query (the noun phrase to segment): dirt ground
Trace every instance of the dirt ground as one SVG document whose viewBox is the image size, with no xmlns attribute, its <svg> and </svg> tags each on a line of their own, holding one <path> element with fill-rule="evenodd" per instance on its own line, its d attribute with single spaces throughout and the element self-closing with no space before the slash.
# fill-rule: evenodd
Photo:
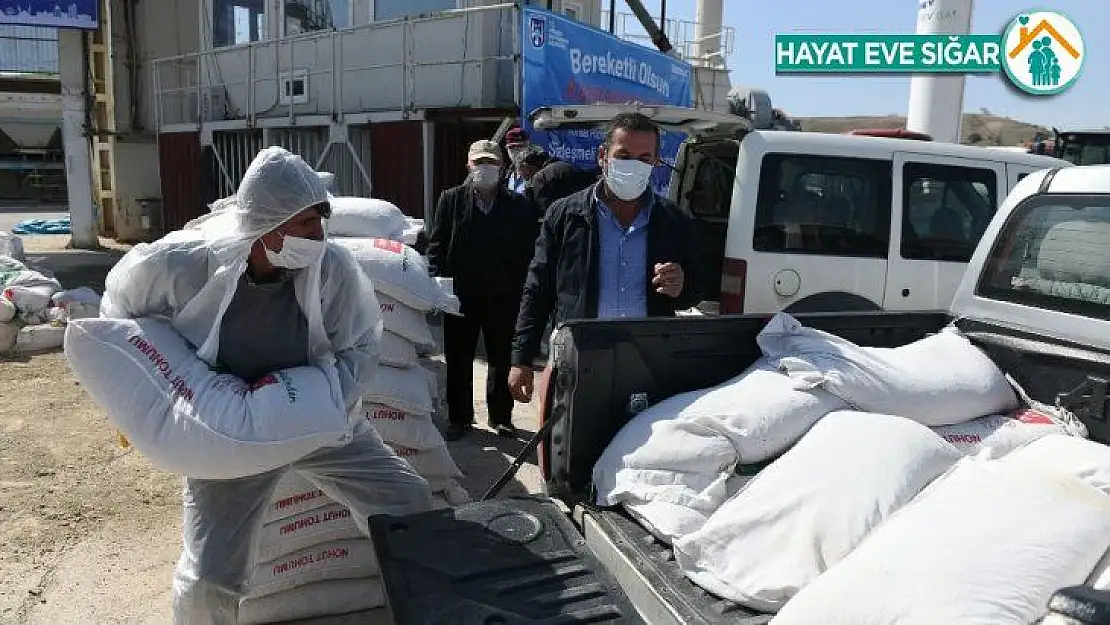
<svg viewBox="0 0 1110 625">
<path fill-rule="evenodd" d="M 61 624 L 170 623 L 170 585 L 172 570 L 180 549 L 180 478 L 154 468 L 138 451 L 119 447 L 105 413 L 91 401 L 70 373 L 62 352 L 0 359 L 0 560 L 0 624 Z M 501 474 L 537 427 L 534 405 L 518 406 L 515 419 L 523 440 L 502 439 L 483 429 L 449 447 L 457 463 L 467 474 L 463 484 L 476 498 Z M 538 491 L 538 469 L 528 463 L 503 494 Z M 485 366 L 475 363 L 475 389 L 484 389 Z M 70 288 L 79 285 L 63 278 L 63 286 Z M 99 286 L 94 276 L 80 281 Z M 478 400 L 479 415 L 484 415 L 484 403 Z"/>
</svg>

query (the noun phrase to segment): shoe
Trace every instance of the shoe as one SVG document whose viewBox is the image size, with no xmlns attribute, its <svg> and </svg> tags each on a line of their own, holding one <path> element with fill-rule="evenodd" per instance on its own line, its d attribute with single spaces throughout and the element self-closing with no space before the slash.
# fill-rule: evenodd
<svg viewBox="0 0 1110 625">
<path fill-rule="evenodd" d="M 450 423 L 447 427 L 444 433 L 444 439 L 447 441 L 457 441 L 464 437 L 470 431 L 471 427 L 469 424 Z"/>
<path fill-rule="evenodd" d="M 493 427 L 497 435 L 508 438 L 516 438 L 516 432 L 515 428 L 511 425 L 505 424 L 500 424 Z"/>
</svg>

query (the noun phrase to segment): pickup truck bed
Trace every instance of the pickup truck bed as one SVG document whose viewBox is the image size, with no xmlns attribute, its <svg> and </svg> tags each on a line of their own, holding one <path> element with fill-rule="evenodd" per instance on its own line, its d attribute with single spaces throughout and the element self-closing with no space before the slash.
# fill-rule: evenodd
<svg viewBox="0 0 1110 625">
<path fill-rule="evenodd" d="M 626 597 L 648 623 L 695 625 L 763 625 L 771 618 L 713 596 L 688 581 L 676 568 L 671 550 L 618 509 L 597 509 L 589 482 L 594 463 L 621 426 L 638 410 L 678 393 L 715 385 L 737 374 L 761 356 L 755 338 L 768 319 L 763 316 L 707 317 L 616 321 L 574 321 L 563 326 L 555 340 L 555 372 L 545 417 L 560 419 L 543 448 L 543 469 L 549 493 L 568 508 L 588 550 L 592 571 L 594 558 L 618 582 Z M 1027 334 L 1013 328 L 960 320 L 956 324 L 1037 400 L 1050 404 L 1061 402 L 1085 422 L 1093 439 L 1105 443 L 1110 437 L 1107 421 L 1107 380 L 1110 376 L 1110 355 L 1083 346 Z M 861 345 L 881 347 L 904 345 L 939 329 L 951 321 L 945 313 L 805 313 L 796 316 L 807 326 L 829 331 Z M 390 601 L 408 602 L 412 592 L 388 581 L 402 574 L 383 561 L 382 568 Z M 440 592 L 465 603 L 468 590 L 445 579 Z M 460 519 L 497 502 L 482 502 L 455 512 Z M 606 622 L 577 619 L 568 614 L 563 620 L 539 622 Z M 429 554 L 436 566 L 448 566 L 441 555 Z M 626 598 L 610 592 L 609 602 L 620 604 Z M 514 622 L 458 619 L 457 623 Z M 759 466 L 741 467 L 744 472 L 758 472 Z M 435 541 L 434 533 L 422 538 Z"/>
</svg>

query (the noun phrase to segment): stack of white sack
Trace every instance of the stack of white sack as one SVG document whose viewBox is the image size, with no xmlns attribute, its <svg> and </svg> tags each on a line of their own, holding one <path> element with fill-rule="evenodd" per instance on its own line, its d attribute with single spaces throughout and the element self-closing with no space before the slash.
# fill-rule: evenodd
<svg viewBox="0 0 1110 625">
<path fill-rule="evenodd" d="M 384 606 L 384 592 L 372 543 L 358 528 L 349 508 L 331 498 L 310 481 L 295 471 L 289 471 L 281 478 L 264 512 L 254 552 L 252 570 L 244 597 L 240 602 L 239 623 L 246 625 L 322 617 L 372 609 Z M 435 507 L 448 507 L 449 503 L 438 497 L 433 499 Z"/>
<path fill-rule="evenodd" d="M 1016 412 L 1020 402 L 1005 375 L 977 348 L 953 327 L 900 348 L 866 348 L 802 325 L 787 314 L 778 314 L 756 338 L 765 356 L 744 373 L 718 386 L 674 396 L 642 412 L 625 425 L 596 463 L 593 474 L 598 505 L 622 505 L 659 539 L 670 543 L 699 529 L 735 489 L 734 472 L 737 465 L 762 462 L 784 453 L 827 413 L 847 408 L 908 418 L 935 429 L 965 454 L 987 453 L 997 457 L 1043 435 L 1058 433 L 1086 436 L 1082 426 L 1038 405 L 1036 412 Z"/>
<path fill-rule="evenodd" d="M 438 348 L 428 320 L 429 314 L 439 311 L 449 314 L 459 314 L 460 304 L 453 291 L 453 280 L 446 278 L 434 278 L 429 276 L 425 259 L 411 247 L 401 242 L 380 238 L 334 238 L 334 243 L 349 251 L 374 285 L 386 332 L 398 336 L 413 344 L 416 356 L 434 353 Z M 397 357 L 407 358 L 413 355 L 406 350 Z"/>
<path fill-rule="evenodd" d="M 335 242 L 349 251 L 373 283 L 382 315 L 384 331 L 379 365 L 370 389 L 362 398 L 365 415 L 385 442 L 430 483 L 435 494 L 453 505 L 466 503 L 470 498 L 457 482 L 462 476 L 433 420 L 439 404 L 437 374 L 419 364 L 418 352 L 437 348 L 428 320 L 428 313 L 437 310 L 458 314 L 458 303 L 448 282 L 429 277 L 423 258 L 410 247 L 402 243 L 385 239 L 337 238 Z"/>
<path fill-rule="evenodd" d="M 358 528 L 349 509 L 330 498 L 314 484 L 295 471 L 288 471 L 280 480 L 264 512 L 255 545 L 252 570 L 240 607 L 238 622 L 244 624 L 272 623 L 334 615 L 377 608 L 384 605 L 384 592 L 372 543 Z"/>
<path fill-rule="evenodd" d="M 428 481 L 436 497 L 450 505 L 460 505 L 469 501 L 468 492 L 457 483 L 463 476 L 448 450 L 446 442 L 432 419 L 436 404 L 433 399 L 434 383 L 429 371 L 418 365 L 402 368 L 382 364 L 378 368 L 371 390 L 363 398 L 363 414 L 386 443 L 396 454 L 410 463 L 415 471 Z"/>
<path fill-rule="evenodd" d="M 371 238 L 383 238 L 398 241 L 410 246 L 415 245 L 424 228 L 424 220 L 405 216 L 402 210 L 391 202 L 380 199 L 328 194 L 333 214 L 329 220 L 329 234 L 334 237 Z M 329 190 L 333 190 L 334 176 L 325 172 L 318 172 L 319 177 L 329 184 Z"/>
<path fill-rule="evenodd" d="M 348 250 L 372 281 L 377 292 L 421 313 L 426 313 L 437 310 L 450 314 L 459 314 L 459 302 L 453 291 L 450 280 L 438 280 L 430 276 L 424 258 L 413 248 L 399 241 L 382 238 L 352 238 L 340 237 L 334 239 L 335 243 Z"/>
<path fill-rule="evenodd" d="M 331 216 L 328 220 L 328 234 L 334 237 L 377 238 L 400 240 L 409 225 L 402 210 L 388 201 L 372 198 L 337 196 L 329 195 L 329 201 L 331 208 Z"/>
<path fill-rule="evenodd" d="M 852 553 L 800 591 L 772 620 L 773 625 L 850 625 L 961 623 L 988 623 L 1000 625 L 1027 625 L 1041 617 L 1053 592 L 1062 587 L 1083 584 L 1110 543 L 1110 497 L 1079 478 L 1014 461 L 1012 455 L 1001 459 L 964 458 L 876 529 Z"/>
<path fill-rule="evenodd" d="M 0 255 L 0 352 L 34 353 L 58 348 L 62 346 L 67 316 L 66 311 L 56 305 L 56 298 L 63 292 L 59 282 L 46 274 L 30 269 L 14 257 Z"/>
<path fill-rule="evenodd" d="M 806 387 L 779 373 L 763 359 L 740 375 L 716 387 L 680 394 L 652 406 L 629 421 L 618 433 L 593 467 L 593 480 L 599 505 L 624 507 L 659 539 L 669 543 L 700 528 L 709 516 L 737 489 L 735 473 L 736 465 L 759 463 L 783 453 L 808 431 L 811 426 L 828 413 L 845 407 L 844 403 L 823 390 Z"/>
<path fill-rule="evenodd" d="M 233 375 L 214 372 L 167 321 L 152 318 L 135 320 L 93 318 L 70 321 L 65 332 L 65 353 L 74 375 L 98 405 L 104 408 L 114 426 L 157 467 L 180 475 L 208 479 L 232 479 L 280 468 L 324 447 L 340 446 L 352 437 L 356 415 L 349 415 L 341 391 L 338 371 L 334 365 L 299 367 L 277 371 L 250 385 Z"/>
<path fill-rule="evenodd" d="M 849 555 L 868 534 L 963 457 L 960 451 L 922 424 L 900 417 L 838 410 L 825 416 L 791 449 L 750 480 L 745 487 L 711 515 L 702 528 L 673 542 L 677 565 L 694 583 L 719 596 L 766 613 L 780 609 L 794 594 Z"/>
</svg>

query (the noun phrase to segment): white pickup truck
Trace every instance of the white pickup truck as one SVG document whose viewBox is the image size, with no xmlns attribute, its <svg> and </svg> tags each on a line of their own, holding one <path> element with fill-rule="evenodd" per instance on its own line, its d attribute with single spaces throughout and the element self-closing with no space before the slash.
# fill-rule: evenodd
<svg viewBox="0 0 1110 625">
<path fill-rule="evenodd" d="M 655 403 L 675 394 L 715 385 L 738 374 L 761 355 L 754 339 L 767 320 L 765 315 L 567 322 L 558 330 L 551 391 L 542 408 L 543 420 L 554 422 L 541 451 L 541 465 L 550 497 L 492 499 L 456 509 L 403 517 L 373 517 L 370 523 L 390 607 L 395 623 L 445 624 L 590 623 L 643 623 L 675 625 L 753 625 L 767 623 L 771 617 L 715 597 L 689 582 L 676 567 L 671 551 L 621 510 L 595 507 L 591 493 L 591 470 L 603 449 L 636 409 L 630 404 Z M 865 312 L 798 314 L 806 325 L 825 330 L 862 345 L 895 346 L 910 342 L 953 322 L 1036 400 L 1065 407 L 1084 422 L 1093 441 L 1110 442 L 1110 166 L 1037 171 L 1018 184 L 986 228 L 948 312 Z M 1053 597 L 1054 623 L 1093 625 L 1110 614 L 1110 595 L 1075 586 Z"/>
</svg>

